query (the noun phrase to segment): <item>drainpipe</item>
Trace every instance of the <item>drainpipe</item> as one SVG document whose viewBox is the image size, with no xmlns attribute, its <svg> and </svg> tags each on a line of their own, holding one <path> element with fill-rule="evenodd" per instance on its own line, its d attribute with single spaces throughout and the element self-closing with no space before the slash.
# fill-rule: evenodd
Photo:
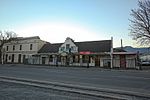
<svg viewBox="0 0 150 100">
<path fill-rule="evenodd" d="M 111 37 L 111 54 L 110 52 L 111 60 L 111 70 L 113 67 L 113 37 Z"/>
</svg>

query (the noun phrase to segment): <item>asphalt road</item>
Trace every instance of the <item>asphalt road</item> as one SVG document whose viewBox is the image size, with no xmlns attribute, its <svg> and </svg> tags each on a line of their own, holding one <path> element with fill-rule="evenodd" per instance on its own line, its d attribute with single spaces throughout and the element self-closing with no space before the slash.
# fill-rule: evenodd
<svg viewBox="0 0 150 100">
<path fill-rule="evenodd" d="M 46 81 L 54 82 L 58 82 L 70 84 L 80 85 L 85 86 L 89 86 L 101 88 L 106 88 L 122 90 L 139 92 L 144 93 L 150 93 L 150 71 L 148 70 L 149 71 L 143 70 L 145 71 L 133 70 L 114 70 L 95 68 L 86 68 L 60 67 L 41 66 L 23 65 L 0 65 L 0 76 L 6 76 L 13 77 L 30 79 Z"/>
<path fill-rule="evenodd" d="M 105 98 L 98 98 L 85 95 L 78 94 L 65 92 L 54 90 L 47 89 L 43 88 L 36 87 L 25 85 L 13 83 L 5 82 L 1 82 L 0 80 L 0 100 L 105 100 Z"/>
</svg>

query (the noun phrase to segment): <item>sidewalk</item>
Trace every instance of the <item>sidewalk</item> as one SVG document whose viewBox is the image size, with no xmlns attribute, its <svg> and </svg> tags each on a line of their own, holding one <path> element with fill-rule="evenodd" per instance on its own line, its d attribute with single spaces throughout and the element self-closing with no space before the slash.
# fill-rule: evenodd
<svg viewBox="0 0 150 100">
<path fill-rule="evenodd" d="M 141 70 L 133 69 L 114 69 L 113 67 L 113 69 L 98 67 L 90 67 L 88 68 L 84 66 L 58 66 L 44 65 L 33 65 L 27 64 L 29 65 L 25 64 L 0 64 L 0 68 L 1 66 L 5 67 L 3 66 L 8 67 L 26 67 L 41 68 L 49 68 L 47 69 L 52 68 L 56 68 L 61 69 L 61 68 L 65 69 L 69 69 L 84 70 L 93 70 L 108 71 L 114 71 L 125 72 L 123 71 L 128 72 L 126 71 L 133 72 L 150 72 L 150 69 L 147 69 L 145 68 Z M 146 66 L 146 67 L 150 67 L 150 66 Z"/>
</svg>

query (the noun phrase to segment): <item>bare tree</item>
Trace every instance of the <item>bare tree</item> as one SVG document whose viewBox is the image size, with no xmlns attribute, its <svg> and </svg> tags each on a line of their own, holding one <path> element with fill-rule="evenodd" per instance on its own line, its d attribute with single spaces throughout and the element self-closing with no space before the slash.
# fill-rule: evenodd
<svg viewBox="0 0 150 100">
<path fill-rule="evenodd" d="M 14 40 L 16 40 L 17 35 L 15 35 L 17 34 L 11 31 L 3 31 L 5 32 L 0 31 L 0 62 L 2 63 L 3 58 L 2 60 L 3 56 L 2 58 L 3 54 L 2 53 L 4 52 L 3 48 L 4 44 L 10 42 Z"/>
<path fill-rule="evenodd" d="M 133 40 L 135 40 L 142 45 L 150 45 L 150 1 L 148 0 L 140 0 L 142 1 L 138 1 L 138 8 L 136 9 L 132 9 L 131 15 L 133 18 L 134 19 L 130 19 L 131 24 L 130 25 L 130 35 L 132 36 Z"/>
</svg>

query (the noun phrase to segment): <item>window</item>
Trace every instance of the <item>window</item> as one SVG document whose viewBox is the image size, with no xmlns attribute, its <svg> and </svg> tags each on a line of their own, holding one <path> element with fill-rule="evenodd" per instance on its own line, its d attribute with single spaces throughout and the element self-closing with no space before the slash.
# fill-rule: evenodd
<svg viewBox="0 0 150 100">
<path fill-rule="evenodd" d="M 22 45 L 20 45 L 20 50 L 22 50 Z"/>
<path fill-rule="evenodd" d="M 61 51 L 64 51 L 65 47 L 61 47 Z"/>
<path fill-rule="evenodd" d="M 69 50 L 70 46 L 70 44 L 66 44 L 66 50 Z"/>
<path fill-rule="evenodd" d="M 80 59 L 79 56 L 75 56 L 75 63 L 79 63 Z"/>
<path fill-rule="evenodd" d="M 8 45 L 6 48 L 7 52 L 9 48 L 9 47 Z"/>
<path fill-rule="evenodd" d="M 82 58 L 83 63 L 88 63 L 89 61 L 89 56 L 85 55 L 83 55 Z"/>
<path fill-rule="evenodd" d="M 9 60 L 11 60 L 11 56 L 9 56 Z"/>
<path fill-rule="evenodd" d="M 8 55 L 9 54 L 6 54 L 5 62 L 6 61 L 7 63 Z"/>
<path fill-rule="evenodd" d="M 12 64 L 14 61 L 14 54 L 12 54 L 12 60 L 11 58 L 12 62 L 11 60 Z"/>
<path fill-rule="evenodd" d="M 30 44 L 30 50 L 32 50 L 33 44 Z"/>
<path fill-rule="evenodd" d="M 71 46 L 71 51 L 75 51 L 75 46 Z"/>
<path fill-rule="evenodd" d="M 15 45 L 13 45 L 13 52 L 15 49 Z"/>
</svg>

